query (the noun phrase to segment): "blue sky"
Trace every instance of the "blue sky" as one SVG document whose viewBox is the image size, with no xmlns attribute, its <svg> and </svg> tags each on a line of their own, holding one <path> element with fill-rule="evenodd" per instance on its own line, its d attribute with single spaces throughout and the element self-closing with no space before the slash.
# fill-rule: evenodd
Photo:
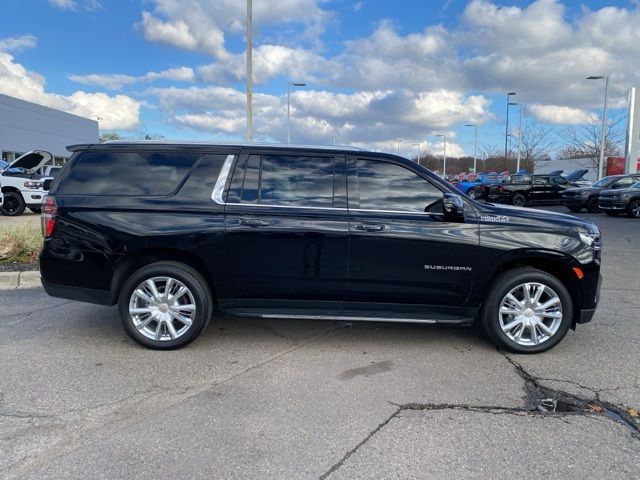
<svg viewBox="0 0 640 480">
<path fill-rule="evenodd" d="M 500 146 L 504 140 L 505 92 L 512 89 L 527 106 L 526 120 L 557 130 L 577 122 L 588 121 L 602 102 L 602 83 L 583 80 L 588 75 L 610 73 L 612 107 L 624 110 L 628 88 L 639 83 L 640 8 L 637 1 L 520 1 L 499 3 L 486 0 L 405 1 L 337 0 L 254 0 L 255 83 L 255 138 L 282 142 L 286 137 L 286 80 L 305 81 L 308 85 L 292 92 L 292 134 L 295 142 L 330 143 L 334 135 L 339 142 L 395 151 L 394 139 L 403 138 L 403 154 L 413 154 L 419 141 L 422 149 L 438 153 L 437 132 L 449 135 L 451 154 L 473 153 L 472 134 L 464 123 L 479 123 L 481 144 Z M 3 0 L 0 21 L 0 92 L 84 115 L 101 117 L 101 129 L 133 136 L 140 132 L 187 139 L 242 139 L 244 135 L 244 0 Z"/>
</svg>

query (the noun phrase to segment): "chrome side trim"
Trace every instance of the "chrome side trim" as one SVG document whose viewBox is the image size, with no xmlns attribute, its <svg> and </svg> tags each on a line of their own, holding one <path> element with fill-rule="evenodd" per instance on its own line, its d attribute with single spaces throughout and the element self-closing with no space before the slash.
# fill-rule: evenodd
<svg viewBox="0 0 640 480">
<path fill-rule="evenodd" d="M 395 318 L 372 317 L 344 316 L 323 315 L 285 314 L 261 314 L 260 318 L 277 319 L 292 319 L 315 320 L 325 320 L 348 321 L 369 321 L 392 322 L 420 323 L 429 324 L 433 324 L 437 323 L 437 320 L 429 319 Z"/>
<path fill-rule="evenodd" d="M 304 209 L 319 210 L 326 210 L 347 211 L 347 208 L 339 207 L 323 207 L 305 206 L 283 205 L 259 204 L 254 204 L 232 203 L 230 202 L 225 205 L 248 207 L 276 208 L 282 208 L 299 209 L 306 210 Z"/>
<path fill-rule="evenodd" d="M 211 195 L 211 199 L 217 204 L 222 205 L 225 203 L 223 197 L 222 197 L 227 180 L 236 155 L 228 155 L 225 160 Z"/>
</svg>

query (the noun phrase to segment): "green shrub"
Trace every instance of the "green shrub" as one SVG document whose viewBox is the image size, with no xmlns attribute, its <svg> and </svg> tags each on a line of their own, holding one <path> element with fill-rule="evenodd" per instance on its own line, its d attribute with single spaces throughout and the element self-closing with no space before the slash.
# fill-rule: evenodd
<svg viewBox="0 0 640 480">
<path fill-rule="evenodd" d="M 29 264 L 37 262 L 38 255 L 42 246 L 42 237 L 39 229 L 29 226 L 0 226 L 0 264 L 13 263 L 25 263 Z"/>
</svg>

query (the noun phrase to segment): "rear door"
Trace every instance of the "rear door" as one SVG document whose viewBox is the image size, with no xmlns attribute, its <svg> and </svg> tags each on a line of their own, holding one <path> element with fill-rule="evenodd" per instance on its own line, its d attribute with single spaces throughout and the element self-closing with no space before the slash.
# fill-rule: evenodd
<svg viewBox="0 0 640 480">
<path fill-rule="evenodd" d="M 259 308 L 297 308 L 340 309 L 346 286 L 348 238 L 348 221 L 346 205 L 345 155 L 314 153 L 295 153 L 291 150 L 266 152 L 243 150 L 236 165 L 226 199 L 225 223 L 231 273 L 236 307 Z"/>
<path fill-rule="evenodd" d="M 431 307 L 462 306 L 469 293 L 477 260 L 478 246 L 478 221 L 470 204 L 466 204 L 466 218 L 462 221 L 450 221 L 445 218 L 442 208 L 443 191 L 431 181 L 405 166 L 394 161 L 363 156 L 348 158 L 350 247 L 349 252 L 349 280 L 345 309 L 368 309 L 397 311 L 403 304 L 402 311 L 411 311 L 411 306 L 416 307 L 415 311 L 429 313 Z"/>
<path fill-rule="evenodd" d="M 569 183 L 566 178 L 560 175 L 550 177 L 550 181 L 549 192 L 546 201 L 556 202 L 561 201 L 563 192 L 568 188 L 572 186 Z"/>
<path fill-rule="evenodd" d="M 543 202 L 548 201 L 551 197 L 551 188 L 550 181 L 548 176 L 533 176 L 532 179 L 531 186 L 529 190 L 528 199 L 529 202 Z"/>
</svg>

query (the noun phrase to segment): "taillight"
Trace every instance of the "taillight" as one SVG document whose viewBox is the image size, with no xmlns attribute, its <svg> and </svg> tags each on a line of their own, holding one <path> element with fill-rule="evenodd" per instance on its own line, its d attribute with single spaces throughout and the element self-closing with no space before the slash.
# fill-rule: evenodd
<svg viewBox="0 0 640 480">
<path fill-rule="evenodd" d="M 48 238 L 52 235 L 55 225 L 58 207 L 54 197 L 50 196 L 46 196 L 43 205 L 41 214 L 41 218 L 42 234 L 44 238 Z"/>
</svg>

